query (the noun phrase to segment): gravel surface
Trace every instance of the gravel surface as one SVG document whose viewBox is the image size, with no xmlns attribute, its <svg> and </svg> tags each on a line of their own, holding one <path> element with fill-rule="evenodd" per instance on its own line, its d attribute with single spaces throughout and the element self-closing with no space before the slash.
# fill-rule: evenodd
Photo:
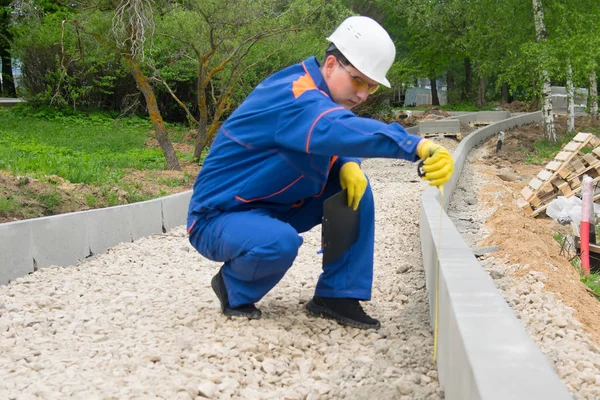
<svg viewBox="0 0 600 400">
<path fill-rule="evenodd" d="M 263 319 L 254 321 L 226 318 L 220 312 L 217 300 L 210 287 L 210 280 L 220 265 L 203 259 L 189 244 L 183 226 L 168 232 L 117 246 L 74 267 L 44 269 L 0 287 L 0 399 L 128 399 L 132 398 L 197 399 L 201 398 L 278 399 L 443 399 L 432 360 L 433 346 L 418 233 L 419 197 L 427 185 L 416 177 L 415 165 L 399 160 L 366 160 L 363 166 L 370 177 L 377 200 L 374 300 L 365 304 L 366 311 L 381 320 L 382 328 L 376 332 L 343 327 L 332 321 L 307 316 L 303 306 L 312 296 L 320 268 L 320 228 L 304 234 L 305 240 L 295 264 L 279 285 L 258 304 L 263 312 Z"/>
<path fill-rule="evenodd" d="M 517 264 L 509 265 L 505 260 L 493 258 L 493 253 L 489 253 L 480 260 L 482 266 L 490 275 L 501 292 L 536 344 L 547 357 L 550 363 L 569 389 L 575 399 L 600 399 L 600 349 L 584 331 L 581 324 L 573 315 L 573 309 L 565 305 L 551 292 L 544 290 L 545 274 L 533 271 L 521 278 L 513 278 L 509 274 L 525 267 Z M 484 226 L 485 220 L 495 211 L 490 207 L 483 208 L 478 206 L 477 197 L 485 184 L 486 176 L 479 172 L 476 165 L 466 163 L 449 208 L 448 213 L 466 242 L 473 249 L 477 249 L 477 242 L 487 234 Z M 474 149 L 469 156 L 470 159 L 481 159 L 483 149 Z"/>
</svg>

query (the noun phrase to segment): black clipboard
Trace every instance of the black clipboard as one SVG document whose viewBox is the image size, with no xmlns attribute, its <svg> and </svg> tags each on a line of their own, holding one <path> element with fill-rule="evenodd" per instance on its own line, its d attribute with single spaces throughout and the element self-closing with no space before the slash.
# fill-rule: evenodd
<svg viewBox="0 0 600 400">
<path fill-rule="evenodd" d="M 323 266 L 327 265 L 338 258 L 355 243 L 359 236 L 360 224 L 359 216 L 360 214 L 360 207 L 355 211 L 347 205 L 347 191 L 343 190 L 323 201 L 322 236 Z"/>
</svg>

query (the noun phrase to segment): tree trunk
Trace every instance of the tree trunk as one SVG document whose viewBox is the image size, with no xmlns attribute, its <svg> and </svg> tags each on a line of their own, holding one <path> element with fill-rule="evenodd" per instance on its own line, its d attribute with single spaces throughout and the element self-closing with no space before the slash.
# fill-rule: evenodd
<svg viewBox="0 0 600 400">
<path fill-rule="evenodd" d="M 10 51 L 10 43 L 12 36 L 8 30 L 8 26 L 10 21 L 10 15 L 8 11 L 8 3 L 3 10 L 0 4 L 0 61 L 2 64 L 1 75 L 2 85 L 0 88 L 0 94 L 7 97 L 16 97 L 16 93 L 14 79 L 12 69 L 12 61 Z"/>
<path fill-rule="evenodd" d="M 594 119 L 598 120 L 598 96 L 597 83 L 596 72 L 592 71 L 590 75 L 590 81 L 589 98 L 588 103 L 590 106 L 589 108 L 590 112 L 590 116 Z"/>
<path fill-rule="evenodd" d="M 466 57 L 464 60 L 465 76 L 465 91 L 463 95 L 463 100 L 467 101 L 471 100 L 472 88 L 472 73 L 471 62 L 470 58 Z"/>
<path fill-rule="evenodd" d="M 557 141 L 556 134 L 556 127 L 554 121 L 551 92 L 551 83 L 548 71 L 543 69 L 542 73 L 543 89 L 543 117 L 544 135 L 546 139 L 554 143 Z M 532 0 L 533 4 L 536 37 L 538 42 L 547 40 L 547 31 L 543 20 L 544 18 L 541 0 Z"/>
<path fill-rule="evenodd" d="M 165 125 L 159 110 L 155 94 L 146 76 L 145 76 L 138 63 L 131 55 L 127 57 L 131 64 L 132 68 L 132 74 L 136 82 L 137 87 L 144 95 L 150 118 L 155 131 L 156 137 L 166 159 L 168 170 L 179 170 L 181 169 L 174 149 L 168 137 Z"/>
<path fill-rule="evenodd" d="M 455 81 L 455 77 L 453 72 L 449 71 L 447 74 L 447 90 L 446 103 L 449 104 L 454 103 L 457 99 L 457 97 L 455 91 L 456 86 Z"/>
<path fill-rule="evenodd" d="M 194 151 L 193 158 L 196 161 L 200 160 L 204 148 L 210 144 L 209 141 L 207 126 L 207 120 L 201 116 L 199 120 L 198 127 L 198 134 Z"/>
<path fill-rule="evenodd" d="M 544 135 L 546 139 L 554 143 L 558 142 L 557 141 L 556 132 L 556 127 L 554 121 L 553 107 L 551 99 L 551 88 L 550 79 L 546 70 L 542 72 L 544 84 L 543 95 L 543 105 L 542 109 L 543 113 L 543 119 Z"/>
<path fill-rule="evenodd" d="M 567 110 L 567 132 L 575 132 L 575 91 L 573 81 L 573 73 L 571 64 L 569 63 L 567 74 L 567 80 L 566 84 L 568 105 Z"/>
<path fill-rule="evenodd" d="M 204 148 L 209 145 L 209 138 L 207 137 L 208 117 L 208 107 L 206 95 L 207 86 L 209 82 L 206 78 L 206 70 L 207 66 L 205 62 L 199 59 L 199 67 L 198 71 L 196 92 L 197 96 L 197 103 L 199 115 L 198 122 L 198 134 L 194 151 L 193 159 L 197 161 L 200 160 Z"/>
<path fill-rule="evenodd" d="M 437 83 L 436 78 L 432 73 L 432 77 L 430 77 L 430 81 L 432 100 L 432 106 L 438 106 L 440 105 L 439 98 L 437 90 Z"/>
<path fill-rule="evenodd" d="M 507 82 L 503 82 L 502 85 L 501 90 L 503 101 L 503 103 L 507 104 L 510 102 L 509 95 L 509 86 Z"/>
<path fill-rule="evenodd" d="M 447 74 L 447 87 L 448 91 L 454 90 L 455 88 L 455 82 L 454 73 L 450 71 Z"/>
<path fill-rule="evenodd" d="M 477 107 L 480 108 L 484 107 L 486 103 L 485 100 L 485 96 L 486 82 L 485 78 L 481 77 L 479 81 L 479 87 L 478 94 Z"/>
</svg>

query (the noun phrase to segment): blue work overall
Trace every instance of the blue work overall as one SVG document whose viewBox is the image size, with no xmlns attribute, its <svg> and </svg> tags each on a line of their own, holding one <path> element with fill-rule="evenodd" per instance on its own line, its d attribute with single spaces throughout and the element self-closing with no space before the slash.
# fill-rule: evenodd
<svg viewBox="0 0 600 400">
<path fill-rule="evenodd" d="M 416 161 L 416 149 L 420 137 L 407 133 L 398 123 L 386 124 L 372 119 L 359 117 L 340 106 L 332 100 L 316 59 L 312 57 L 273 75 L 260 84 L 225 122 L 219 131 L 194 185 L 187 223 L 190 242 L 206 258 L 223 263 L 222 273 L 231 307 L 257 302 L 276 285 L 292 265 L 302 241 L 301 234 L 321 222 L 324 200 L 341 190 L 339 176 L 340 167 L 347 162 L 360 162 L 360 157 L 401 158 Z M 370 299 L 373 273 L 374 223 L 373 196 L 369 185 L 361 201 L 359 237 L 355 244 L 337 260 L 323 267 L 316 289 L 317 296 Z"/>
</svg>

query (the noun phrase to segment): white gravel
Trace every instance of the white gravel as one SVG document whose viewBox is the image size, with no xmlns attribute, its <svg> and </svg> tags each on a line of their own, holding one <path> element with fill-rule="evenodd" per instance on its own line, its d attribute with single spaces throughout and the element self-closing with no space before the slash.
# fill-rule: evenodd
<svg viewBox="0 0 600 400">
<path fill-rule="evenodd" d="M 550 363 L 569 389 L 574 398 L 594 400 L 600 399 L 600 347 L 594 344 L 591 339 L 573 315 L 573 309 L 567 306 L 554 296 L 552 292 L 544 290 L 545 274 L 532 271 L 524 278 L 518 280 L 510 277 L 510 272 L 525 267 L 515 264 L 509 265 L 506 261 L 489 255 L 480 260 L 482 266 L 491 276 L 535 343 L 547 357 Z M 464 239 L 472 248 L 476 248 L 476 243 L 487 234 L 483 225 L 485 221 L 494 211 L 491 207 L 479 207 L 476 199 L 485 184 L 486 176 L 478 171 L 480 167 L 466 162 L 448 212 Z M 482 159 L 485 150 L 476 147 L 469 155 L 469 159 Z"/>
<path fill-rule="evenodd" d="M 303 306 L 311 298 L 320 270 L 320 228 L 304 234 L 305 241 L 295 264 L 280 284 L 259 303 L 264 318 L 254 321 L 226 318 L 220 312 L 217 300 L 210 287 L 210 279 L 218 270 L 219 264 L 203 259 L 189 244 L 183 227 L 131 243 L 121 244 L 74 267 L 56 267 L 46 268 L 0 287 L 0 399 L 155 399 L 237 398 L 242 399 L 443 399 L 432 360 L 433 346 L 418 233 L 419 197 L 426 185 L 417 179 L 415 165 L 399 160 L 367 160 L 364 164 L 375 192 L 377 212 L 376 223 L 375 279 L 372 302 L 364 303 L 367 311 L 382 321 L 382 328 L 377 331 L 365 331 L 341 326 L 332 321 L 307 316 Z"/>
</svg>

